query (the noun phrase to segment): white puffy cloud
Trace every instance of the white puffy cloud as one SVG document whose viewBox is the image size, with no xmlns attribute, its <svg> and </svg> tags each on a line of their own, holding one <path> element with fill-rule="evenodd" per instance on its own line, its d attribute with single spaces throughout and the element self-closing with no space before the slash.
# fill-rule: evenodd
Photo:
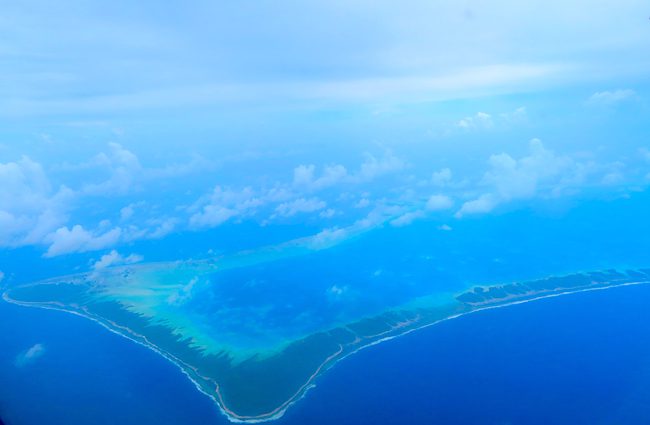
<svg viewBox="0 0 650 425">
<path fill-rule="evenodd" d="M 315 166 L 312 164 L 308 165 L 300 165 L 295 168 L 294 171 L 293 183 L 297 186 L 309 186 L 313 184 L 314 178 Z"/>
<path fill-rule="evenodd" d="M 587 172 L 586 166 L 567 156 L 556 155 L 553 151 L 546 149 L 540 140 L 534 139 L 529 142 L 529 155 L 516 159 L 506 153 L 492 155 L 489 160 L 490 169 L 483 176 L 482 185 L 488 188 L 488 192 L 481 195 L 476 199 L 465 202 L 457 213 L 457 218 L 469 214 L 477 214 L 489 212 L 502 203 L 519 199 L 529 199 L 538 195 L 549 196 L 556 196 L 561 195 L 563 191 L 583 181 Z"/>
<path fill-rule="evenodd" d="M 310 191 L 321 190 L 339 183 L 345 180 L 348 176 L 347 169 L 343 166 L 338 164 L 325 166 L 321 176 L 317 178 L 315 176 L 315 165 L 300 165 L 294 169 L 294 174 L 293 185 L 301 189 L 305 189 Z"/>
<path fill-rule="evenodd" d="M 18 246 L 42 242 L 43 237 L 58 227 L 65 223 L 75 194 L 64 185 L 55 191 L 52 186 L 41 165 L 26 156 L 15 162 L 0 163 L 0 246 Z"/>
<path fill-rule="evenodd" d="M 362 198 L 353 206 L 356 208 L 365 208 L 369 206 L 370 205 L 370 201 L 366 198 Z"/>
<path fill-rule="evenodd" d="M 436 194 L 438 195 L 433 195 L 428 198 L 426 205 L 426 209 L 430 211 L 434 211 L 447 210 L 453 206 L 453 201 L 449 196 L 444 195 Z"/>
<path fill-rule="evenodd" d="M 32 363 L 37 360 L 45 354 L 46 350 L 45 346 L 41 343 L 37 343 L 17 355 L 15 362 L 16 367 L 21 367 L 26 366 Z"/>
<path fill-rule="evenodd" d="M 347 177 L 348 173 L 346 168 L 341 165 L 338 164 L 334 165 L 330 165 L 325 167 L 322 176 L 314 183 L 321 187 L 328 187 L 338 183 L 342 181 Z"/>
<path fill-rule="evenodd" d="M 431 183 L 436 186 L 446 186 L 451 182 L 452 178 L 452 171 L 448 168 L 444 168 L 440 170 L 433 173 L 432 172 Z"/>
<path fill-rule="evenodd" d="M 142 167 L 136 155 L 119 144 L 111 143 L 107 152 L 96 155 L 91 161 L 79 164 L 52 165 L 49 170 L 56 178 L 63 179 L 67 178 L 75 182 L 89 182 L 74 190 L 64 185 L 54 185 L 41 164 L 28 157 L 12 162 L 0 163 L 0 247 L 14 247 L 28 245 L 54 245 L 46 255 L 50 256 L 65 252 L 75 252 L 94 249 L 101 240 L 84 245 L 82 240 L 98 237 L 94 234 L 88 236 L 78 230 L 70 229 L 70 216 L 74 214 L 76 223 L 89 218 L 78 206 L 87 205 L 87 197 L 102 196 L 109 197 L 122 196 L 151 179 L 175 174 Z M 170 233 L 176 226 L 178 218 L 163 219 L 159 218 L 153 219 L 142 213 L 144 223 L 135 223 L 122 230 L 123 239 L 158 238 Z M 119 210 L 120 220 L 131 221 L 136 208 L 141 206 L 144 202 L 134 202 Z M 66 239 L 65 245 L 77 240 L 80 246 L 61 249 L 64 243 L 61 239 Z M 104 174 L 97 182 L 92 182 L 93 176 Z M 117 234 L 118 230 L 114 229 L 108 236 Z M 82 173 L 71 178 L 69 173 Z M 100 225 L 95 233 L 106 226 Z"/>
<path fill-rule="evenodd" d="M 68 220 L 70 212 L 74 209 L 77 198 L 77 194 L 63 185 L 54 195 L 49 198 L 43 208 L 33 220 L 32 227 L 23 240 L 21 244 L 41 244 L 49 234 Z"/>
<path fill-rule="evenodd" d="M 479 112 L 473 116 L 466 117 L 460 120 L 456 124 L 456 126 L 462 129 L 472 130 L 473 129 L 488 129 L 493 127 L 494 123 L 491 115 L 487 113 L 483 112 Z"/>
<path fill-rule="evenodd" d="M 327 289 L 326 293 L 328 298 L 332 301 L 338 301 L 342 299 L 350 294 L 350 288 L 346 285 L 342 285 L 334 284 Z"/>
<path fill-rule="evenodd" d="M 321 231 L 307 240 L 307 246 L 315 250 L 331 247 L 349 238 L 351 233 L 350 228 L 329 228 Z"/>
<path fill-rule="evenodd" d="M 151 239 L 159 239 L 164 237 L 169 234 L 175 230 L 179 220 L 175 218 L 167 218 L 165 219 L 158 219 L 150 220 L 149 224 L 153 226 L 147 236 Z"/>
<path fill-rule="evenodd" d="M 620 186 L 626 182 L 626 174 L 629 174 L 626 171 L 627 164 L 621 161 L 615 161 L 600 166 L 600 170 L 603 174 L 600 180 L 600 185 L 605 186 Z"/>
<path fill-rule="evenodd" d="M 389 151 L 385 151 L 380 157 L 367 153 L 364 160 L 360 165 L 358 171 L 351 173 L 342 165 L 338 164 L 333 164 L 325 166 L 321 174 L 317 176 L 315 165 L 300 165 L 293 169 L 293 186 L 297 189 L 308 191 L 316 191 L 328 188 L 338 184 L 354 184 L 367 183 L 381 176 L 403 170 L 406 166 L 406 162 Z"/>
<path fill-rule="evenodd" d="M 407 212 L 394 219 L 390 221 L 390 225 L 397 227 L 403 227 L 412 224 L 414 221 L 424 217 L 425 216 L 424 212 L 420 211 L 414 211 L 412 212 Z"/>
<path fill-rule="evenodd" d="M 143 257 L 139 255 L 135 254 L 130 254 L 129 256 L 125 257 L 120 254 L 115 250 L 113 250 L 109 253 L 104 255 L 97 261 L 93 264 L 92 268 L 97 271 L 97 270 L 101 270 L 111 266 L 115 266 L 125 264 L 132 264 L 143 261 Z"/>
<path fill-rule="evenodd" d="M 217 185 L 211 193 L 201 198 L 190 208 L 190 212 L 196 211 L 191 216 L 189 222 L 190 226 L 195 228 L 210 227 L 215 227 L 220 225 L 235 217 L 254 212 L 259 207 L 265 204 L 268 201 L 256 195 L 252 188 L 248 187 L 238 191 L 228 188 L 224 188 Z"/>
<path fill-rule="evenodd" d="M 298 199 L 280 204 L 275 209 L 275 213 L 279 216 L 286 217 L 290 217 L 299 213 L 308 213 L 324 209 L 327 205 L 325 202 L 317 198 L 300 198 Z"/>
<path fill-rule="evenodd" d="M 331 218 L 335 216 L 337 211 L 331 208 L 327 208 L 329 209 L 322 211 L 319 215 L 319 217 L 324 218 Z"/>
<path fill-rule="evenodd" d="M 133 204 L 123 207 L 120 211 L 120 219 L 123 221 L 130 219 L 133 215 L 134 213 L 134 209 Z"/>
<path fill-rule="evenodd" d="M 479 112 L 472 116 L 468 116 L 456 122 L 455 126 L 462 130 L 488 130 L 500 126 L 507 126 L 521 123 L 526 121 L 527 117 L 527 111 L 525 107 L 519 107 L 512 111 L 498 114 L 495 115 L 484 112 Z"/>
<path fill-rule="evenodd" d="M 517 160 L 505 153 L 491 156 L 489 162 L 491 169 L 484 175 L 484 182 L 494 187 L 498 195 L 503 199 L 528 198 L 534 196 L 540 185 L 551 181 L 572 168 L 574 162 L 570 157 L 557 156 L 551 151 L 545 148 L 540 140 L 534 139 L 529 143 L 530 154 Z"/>
<path fill-rule="evenodd" d="M 590 96 L 587 103 L 591 105 L 607 106 L 611 106 L 625 101 L 634 99 L 638 96 L 635 91 L 630 89 L 620 89 L 618 90 L 597 92 Z"/>
<path fill-rule="evenodd" d="M 404 207 L 392 205 L 387 205 L 379 204 L 364 217 L 355 221 L 354 223 L 346 227 L 333 227 L 325 229 L 315 235 L 303 239 L 302 242 L 306 248 L 316 250 L 325 249 L 336 245 L 372 229 L 378 227 L 391 220 L 404 214 Z"/>
<path fill-rule="evenodd" d="M 75 192 L 65 186 L 54 190 L 42 166 L 28 158 L 0 166 L 0 245 L 41 244 L 47 246 L 46 257 L 110 248 L 115 244 L 150 238 L 161 238 L 173 231 L 208 228 L 256 217 L 294 217 L 301 213 L 314 212 L 323 219 L 337 218 L 343 220 L 346 213 L 360 214 L 351 207 L 362 208 L 392 204 L 395 210 L 378 214 L 376 208 L 368 216 L 347 227 L 326 229 L 313 240 L 313 246 L 325 246 L 381 223 L 397 226 L 406 225 L 432 212 L 453 208 L 455 200 L 462 197 L 466 201 L 457 212 L 457 216 L 487 212 L 506 202 L 538 196 L 553 197 L 579 186 L 595 168 L 588 163 L 581 163 L 568 156 L 560 156 L 545 148 L 539 140 L 530 142 L 530 152 L 518 158 L 506 153 L 492 155 L 489 160 L 489 169 L 474 188 L 467 187 L 468 180 L 459 181 L 449 168 L 442 168 L 432 174 L 430 179 L 407 176 L 383 192 L 363 186 L 381 176 L 399 172 L 407 167 L 406 161 L 387 151 L 379 155 L 366 155 L 362 163 L 348 171 L 342 164 L 332 164 L 325 166 L 301 165 L 293 169 L 293 179 L 283 182 L 270 180 L 266 186 L 234 187 L 217 186 L 190 205 L 181 205 L 165 216 L 151 216 L 167 206 L 147 201 L 147 208 L 138 208 L 144 202 L 119 202 L 117 209 L 110 205 L 117 216 L 109 218 L 121 227 L 114 227 L 106 219 L 97 227 L 89 226 L 85 217 L 75 214 L 86 198 L 99 195 L 120 197 L 145 180 L 147 171 L 133 153 L 118 144 L 111 144 L 109 153 L 97 155 L 93 164 L 109 171 L 109 178 Z M 599 167 L 600 175 L 594 181 L 600 184 L 618 184 L 623 177 L 618 168 Z M 423 198 L 422 188 L 436 186 L 432 193 L 452 191 L 454 200 L 446 195 L 436 194 L 427 199 Z M 504 118 L 502 114 L 489 117 L 497 124 Z M 329 208 L 327 196 L 333 193 L 332 202 L 335 208 Z M 316 194 L 312 192 L 334 187 L 338 189 Z M 337 220 L 328 220 L 328 225 L 339 224 Z M 408 181 L 409 187 L 399 186 Z M 647 151 L 639 150 L 644 157 Z M 73 213 L 74 221 L 68 219 Z"/>
<path fill-rule="evenodd" d="M 109 154 L 103 153 L 96 156 L 91 163 L 93 167 L 105 169 L 109 175 L 107 179 L 99 183 L 89 183 L 84 186 L 83 192 L 87 194 L 98 195 L 120 195 L 128 193 L 136 187 L 143 172 L 143 168 L 137 156 L 132 152 L 117 143 L 109 143 Z"/>
<path fill-rule="evenodd" d="M 438 230 L 445 231 L 451 231 L 453 230 L 452 227 L 446 224 L 441 224 L 443 225 L 438 226 Z"/>
<path fill-rule="evenodd" d="M 23 156 L 18 162 L 0 163 L 0 205 L 5 206 L 10 206 L 16 210 L 29 210 L 42 205 L 44 197 L 51 192 L 51 185 L 41 165 L 28 157 Z"/>
<path fill-rule="evenodd" d="M 491 194 L 483 194 L 479 198 L 469 201 L 465 202 L 460 209 L 456 214 L 456 217 L 460 218 L 461 217 L 470 214 L 481 214 L 489 212 L 493 210 L 497 206 L 499 202 L 495 195 Z"/>
<path fill-rule="evenodd" d="M 328 292 L 334 295 L 340 296 L 348 290 L 348 288 L 344 286 L 332 285 L 328 290 Z"/>
<path fill-rule="evenodd" d="M 383 175 L 395 172 L 400 171 L 406 168 L 406 162 L 389 151 L 386 151 L 383 156 L 378 158 L 370 154 L 366 154 L 366 158 L 361 165 L 359 170 L 353 178 L 353 180 L 363 182 L 372 180 Z"/>
<path fill-rule="evenodd" d="M 45 254 L 46 257 L 52 257 L 64 254 L 91 251 L 103 249 L 114 245 L 119 241 L 122 231 L 119 227 L 114 228 L 103 233 L 97 234 L 86 230 L 80 225 L 75 225 L 70 230 L 67 226 L 61 227 L 47 237 L 50 244 Z"/>
<path fill-rule="evenodd" d="M 190 217 L 190 225 L 193 227 L 215 227 L 224 223 L 237 215 L 237 211 L 226 207 L 211 204 L 204 206 L 201 212 L 195 214 Z"/>
</svg>

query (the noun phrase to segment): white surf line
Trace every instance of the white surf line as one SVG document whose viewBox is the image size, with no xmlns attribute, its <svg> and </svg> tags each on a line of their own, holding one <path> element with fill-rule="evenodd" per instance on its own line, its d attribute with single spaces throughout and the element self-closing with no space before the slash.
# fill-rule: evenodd
<svg viewBox="0 0 650 425">
<path fill-rule="evenodd" d="M 130 337 L 123 332 L 118 331 L 102 321 L 92 316 L 62 307 L 57 307 L 35 303 L 17 301 L 9 298 L 5 291 L 3 298 L 6 302 L 25 307 L 29 307 L 67 313 L 86 319 L 90 320 L 98 324 L 112 333 L 120 336 L 139 345 L 149 349 L 153 351 L 180 369 L 183 374 L 192 382 L 199 391 L 210 398 L 219 409 L 223 415 L 233 422 L 246 422 L 244 421 L 234 420 L 223 408 L 215 397 L 204 389 L 187 371 L 181 364 L 185 364 L 181 361 L 177 360 L 175 356 L 163 351 L 151 343 L 141 341 L 134 338 Z M 135 335 L 141 335 L 133 333 Z"/>
<path fill-rule="evenodd" d="M 183 361 L 175 360 L 174 356 L 162 351 L 152 344 L 136 340 L 112 328 L 103 322 L 88 315 L 62 308 L 40 305 L 33 303 L 16 301 L 9 298 L 6 291 L 3 294 L 3 299 L 10 303 L 18 305 L 66 312 L 94 321 L 110 331 L 127 339 L 148 348 L 162 356 L 180 369 L 197 388 L 201 392 L 214 401 L 223 415 L 227 417 L 231 422 L 240 423 L 259 423 L 274 420 L 281 418 L 290 407 L 305 396 L 309 389 L 316 387 L 314 383 L 323 367 L 341 352 L 341 350 L 327 358 L 310 378 L 293 397 L 283 403 L 277 412 L 268 417 L 252 417 L 232 416 L 227 408 L 213 395 L 205 391 L 187 371 L 181 365 Z M 566 290 L 517 301 L 507 302 L 502 304 L 482 307 L 470 311 L 457 314 L 393 335 L 368 343 L 348 353 L 331 363 L 325 370 L 332 368 L 340 361 L 366 348 L 374 346 L 443 322 L 461 317 L 470 314 L 488 310 L 522 304 L 534 301 L 568 295 L 609 289 L 650 283 L 649 281 L 639 281 L 585 288 L 576 290 Z M 218 384 L 210 378 L 205 379 L 216 383 L 218 389 Z M 189 369 L 194 369 L 188 366 Z"/>
<path fill-rule="evenodd" d="M 368 344 L 360 347 L 337 360 L 334 364 L 364 349 L 381 343 L 387 341 L 436 325 L 440 323 L 461 317 L 466 315 L 494 309 L 513 306 L 539 300 L 580 293 L 585 292 L 604 290 L 621 287 L 645 284 L 650 283 L 649 281 L 641 281 L 639 282 L 630 282 L 622 284 L 616 284 L 589 288 L 585 288 L 578 290 L 569 290 L 535 297 L 524 300 L 514 301 L 507 303 L 496 305 L 488 306 L 450 316 L 406 331 L 398 334 L 379 339 Z"/>
</svg>

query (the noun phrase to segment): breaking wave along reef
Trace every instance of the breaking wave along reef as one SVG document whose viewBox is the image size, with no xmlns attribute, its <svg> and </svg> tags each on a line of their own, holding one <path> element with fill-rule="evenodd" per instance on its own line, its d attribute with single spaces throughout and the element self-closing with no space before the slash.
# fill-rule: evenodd
<svg viewBox="0 0 650 425">
<path fill-rule="evenodd" d="M 408 285 L 413 281 L 421 282 L 438 277 L 429 273 L 424 259 L 419 263 L 416 256 L 378 258 L 357 262 L 354 269 L 340 263 L 361 248 L 350 244 L 333 249 L 313 250 L 293 247 L 246 253 L 209 260 L 142 264 L 56 278 L 6 289 L 3 296 L 6 301 L 21 305 L 60 310 L 86 317 L 125 337 L 151 348 L 181 368 L 202 392 L 211 397 L 231 421 L 256 422 L 279 418 L 289 406 L 304 395 L 321 374 L 345 357 L 363 348 L 445 320 L 476 311 L 570 293 L 650 282 L 650 269 L 620 272 L 613 270 L 588 272 L 514 283 L 479 286 L 455 283 Z M 370 287 L 382 288 L 367 296 Z M 395 286 L 397 280 L 404 286 Z"/>
</svg>

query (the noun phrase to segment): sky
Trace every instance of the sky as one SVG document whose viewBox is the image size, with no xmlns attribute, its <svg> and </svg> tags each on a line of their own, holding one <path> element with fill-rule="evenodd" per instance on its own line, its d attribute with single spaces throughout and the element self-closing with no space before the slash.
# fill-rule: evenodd
<svg viewBox="0 0 650 425">
<path fill-rule="evenodd" d="M 167 246 L 171 257 L 187 256 L 176 242 L 222 230 L 205 254 L 308 236 L 328 244 L 373 226 L 408 226 L 420 220 L 437 220 L 442 231 L 452 231 L 456 223 L 525 208 L 562 208 L 591 199 L 616 200 L 646 191 L 650 181 L 650 54 L 650 23 L 646 1 L 466 1 L 366 1 L 144 2 L 45 1 L 1 2 L 0 32 L 0 280 L 20 281 L 17 257 L 48 266 L 61 259 L 85 269 L 149 260 L 144 247 L 153 243 Z M 244 241 L 227 241 L 245 229 Z"/>
</svg>

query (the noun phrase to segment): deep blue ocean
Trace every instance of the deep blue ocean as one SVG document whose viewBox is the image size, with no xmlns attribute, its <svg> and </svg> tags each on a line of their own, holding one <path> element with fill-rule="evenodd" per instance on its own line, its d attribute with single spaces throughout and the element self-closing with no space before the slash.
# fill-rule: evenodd
<svg viewBox="0 0 650 425">
<path fill-rule="evenodd" d="M 315 387 L 277 425 L 360 424 L 601 425 L 650 424 L 650 286 L 637 286 L 570 295 L 472 314 L 372 347 L 346 359 L 320 378 Z M 178 369 L 153 352 L 112 333 L 87 320 L 67 314 L 0 303 L 0 334 L 3 350 L 0 354 L 0 410 L 3 420 L 10 425 L 164 424 L 228 424 L 207 397 L 199 393 Z M 43 355 L 20 367 L 14 363 L 17 355 L 37 343 L 44 347 Z"/>
</svg>

